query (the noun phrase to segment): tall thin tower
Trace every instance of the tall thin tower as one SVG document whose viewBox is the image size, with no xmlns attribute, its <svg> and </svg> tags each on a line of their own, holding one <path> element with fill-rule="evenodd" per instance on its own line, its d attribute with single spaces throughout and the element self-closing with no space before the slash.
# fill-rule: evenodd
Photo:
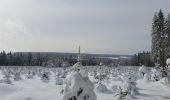
<svg viewBox="0 0 170 100">
<path fill-rule="evenodd" d="M 78 62 L 81 62 L 81 56 L 80 51 L 80 47 L 79 45 L 79 49 L 78 58 Z"/>
</svg>

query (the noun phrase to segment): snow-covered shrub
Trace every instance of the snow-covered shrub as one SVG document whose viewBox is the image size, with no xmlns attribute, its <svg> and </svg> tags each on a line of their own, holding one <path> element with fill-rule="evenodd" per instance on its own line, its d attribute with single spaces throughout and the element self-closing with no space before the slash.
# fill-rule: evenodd
<svg viewBox="0 0 170 100">
<path fill-rule="evenodd" d="M 123 90 L 119 85 L 119 88 L 118 86 L 115 94 L 114 97 L 116 97 L 116 100 L 121 100 L 125 99 L 125 98 L 127 95 L 127 91 L 123 91 Z"/>
<path fill-rule="evenodd" d="M 98 83 L 97 90 L 98 92 L 107 93 L 109 91 L 106 86 L 106 85 L 100 83 L 99 85 Z"/>
<path fill-rule="evenodd" d="M 27 79 L 33 79 L 33 75 L 31 71 L 30 70 L 26 76 Z"/>
<path fill-rule="evenodd" d="M 163 84 L 166 84 L 164 85 L 170 84 L 170 78 L 166 77 L 163 78 L 159 81 Z"/>
<path fill-rule="evenodd" d="M 143 77 L 146 72 L 147 74 L 147 70 L 145 66 L 143 65 L 139 68 L 139 72 L 142 73 Z"/>
<path fill-rule="evenodd" d="M 161 69 L 159 68 L 152 68 L 151 73 L 151 80 L 158 81 L 162 78 L 162 76 Z"/>
<path fill-rule="evenodd" d="M 113 85 L 111 88 L 113 93 L 116 93 L 118 89 L 118 86 L 117 85 Z"/>
<path fill-rule="evenodd" d="M 14 74 L 14 81 L 17 81 L 22 80 L 21 75 L 20 77 L 20 72 L 18 72 Z"/>
<path fill-rule="evenodd" d="M 115 93 L 118 100 L 123 100 L 121 99 L 125 98 L 129 100 L 132 100 L 136 94 L 137 96 L 138 92 L 139 94 L 138 89 L 136 86 L 137 83 L 133 80 L 135 79 L 130 77 L 127 79 L 126 79 L 122 87 L 118 87 L 118 89 L 116 93 Z"/>
<path fill-rule="evenodd" d="M 93 91 L 94 87 L 93 89 L 91 84 L 89 84 L 89 83 L 79 72 L 76 72 L 72 73 L 70 77 L 67 80 L 66 86 L 64 92 L 63 100 L 96 100 L 97 97 L 96 96 L 95 92 Z"/>
<path fill-rule="evenodd" d="M 57 79 L 56 77 L 56 81 L 55 84 L 58 85 L 63 85 L 63 80 L 62 79 L 58 77 Z"/>
<path fill-rule="evenodd" d="M 78 62 L 74 64 L 72 68 L 73 68 L 74 71 L 79 71 L 80 70 L 80 66 L 81 68 L 82 66 L 81 62 Z"/>
<path fill-rule="evenodd" d="M 123 90 L 128 92 L 129 95 L 133 96 L 137 94 L 138 94 L 138 88 L 136 86 L 137 83 L 133 81 L 126 81 L 124 84 Z"/>
<path fill-rule="evenodd" d="M 62 74 L 61 73 L 61 78 L 66 78 L 67 74 L 67 72 L 65 68 L 64 67 Z"/>
<path fill-rule="evenodd" d="M 10 78 L 11 78 L 11 77 L 10 73 L 5 73 L 4 78 L 3 76 L 4 80 L 3 78 L 2 82 L 8 84 L 12 84 L 12 82 Z"/>
<path fill-rule="evenodd" d="M 42 81 L 47 83 L 48 81 L 49 83 L 50 78 L 48 74 L 46 73 L 44 73 L 41 78 Z"/>
<path fill-rule="evenodd" d="M 145 81 L 149 81 L 151 77 L 149 73 L 145 73 L 144 75 L 144 79 Z"/>
<path fill-rule="evenodd" d="M 170 58 L 167 58 L 166 63 L 168 67 L 169 69 L 170 67 Z"/>
</svg>

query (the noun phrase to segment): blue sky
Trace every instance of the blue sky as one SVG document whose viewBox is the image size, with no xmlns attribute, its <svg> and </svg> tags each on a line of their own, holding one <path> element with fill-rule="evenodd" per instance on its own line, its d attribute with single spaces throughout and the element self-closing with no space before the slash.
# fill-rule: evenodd
<svg viewBox="0 0 170 100">
<path fill-rule="evenodd" d="M 1 50 L 12 51 L 38 51 L 47 52 L 45 51 L 54 52 L 77 52 L 78 46 L 81 44 L 82 52 L 89 53 L 97 53 L 120 54 L 133 54 L 142 51 L 150 50 L 151 43 L 151 39 L 150 34 L 153 15 L 157 11 L 161 8 L 165 14 L 165 17 L 170 11 L 170 0 L 0 0 L 0 46 Z"/>
</svg>

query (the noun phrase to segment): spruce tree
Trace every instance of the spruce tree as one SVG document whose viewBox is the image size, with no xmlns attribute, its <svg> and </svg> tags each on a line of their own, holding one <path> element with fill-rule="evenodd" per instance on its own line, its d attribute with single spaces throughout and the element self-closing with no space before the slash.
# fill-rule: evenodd
<svg viewBox="0 0 170 100">
<path fill-rule="evenodd" d="M 165 22 L 164 15 L 161 9 L 157 15 L 156 12 L 153 19 L 152 30 L 152 48 L 151 46 L 152 50 L 152 58 L 155 63 L 156 63 L 156 62 L 160 64 L 160 66 L 164 67 L 166 66 L 167 50 L 167 35 L 165 31 Z"/>
<path fill-rule="evenodd" d="M 167 51 L 168 56 L 167 56 L 169 59 L 170 55 L 170 12 L 165 20 L 165 32 L 167 36 L 167 47 L 168 53 Z"/>
<path fill-rule="evenodd" d="M 152 44 L 151 49 L 152 58 L 153 62 L 157 62 L 158 57 L 159 53 L 159 45 L 158 47 L 159 41 L 157 40 L 161 37 L 159 36 L 158 36 L 157 32 L 157 28 L 158 24 L 157 26 L 158 22 L 158 18 L 157 13 L 155 13 L 153 18 L 152 29 L 152 34 L 151 32 L 152 41 L 151 39 Z"/>
<path fill-rule="evenodd" d="M 161 10 L 160 10 L 158 14 L 158 28 L 157 26 L 158 30 L 159 31 L 157 31 L 160 36 L 159 41 L 159 49 L 160 51 L 159 56 L 159 60 L 160 66 L 165 67 L 166 65 L 167 52 L 166 47 L 167 49 L 167 36 L 165 32 L 164 31 L 164 26 L 165 22 L 164 24 L 165 19 L 164 21 L 164 15 Z"/>
</svg>

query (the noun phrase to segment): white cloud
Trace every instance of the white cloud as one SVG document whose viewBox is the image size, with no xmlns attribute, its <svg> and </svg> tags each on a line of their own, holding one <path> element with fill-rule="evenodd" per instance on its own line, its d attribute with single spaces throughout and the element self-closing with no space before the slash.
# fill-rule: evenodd
<svg viewBox="0 0 170 100">
<path fill-rule="evenodd" d="M 161 8 L 167 13 L 169 8 L 170 1 L 166 0 L 164 2 L 160 1 L 150 0 L 127 0 L 129 1 L 121 0 L 0 0 L 0 48 L 5 50 L 20 51 L 54 51 L 75 52 L 78 45 L 82 45 L 82 48 L 84 48 L 84 52 L 99 53 L 118 53 L 127 54 L 142 50 L 150 50 L 150 33 L 153 14 Z"/>
</svg>

